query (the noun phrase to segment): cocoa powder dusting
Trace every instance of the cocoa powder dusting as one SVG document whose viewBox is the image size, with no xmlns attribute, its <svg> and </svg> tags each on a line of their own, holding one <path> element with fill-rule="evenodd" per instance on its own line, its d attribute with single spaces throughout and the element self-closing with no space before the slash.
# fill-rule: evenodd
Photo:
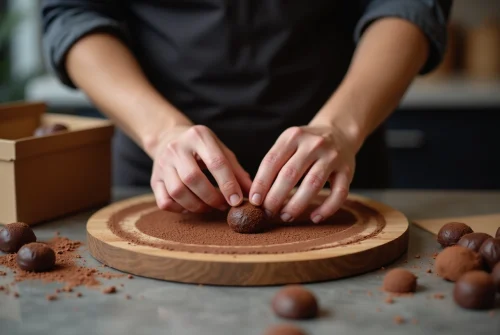
<svg viewBox="0 0 500 335">
<path fill-rule="evenodd" d="M 399 316 L 395 316 L 393 320 L 395 324 L 401 324 L 405 323 L 405 319 L 403 317 Z"/>
<path fill-rule="evenodd" d="M 52 249 L 56 251 L 56 264 L 53 270 L 46 272 L 30 272 L 19 269 L 16 260 L 16 254 L 9 254 L 0 256 L 0 265 L 11 269 L 15 274 L 14 283 L 29 280 L 40 280 L 45 283 L 52 282 L 59 282 L 65 284 L 62 291 L 67 292 L 72 292 L 74 287 L 80 286 L 93 287 L 100 285 L 98 278 L 108 278 L 123 277 L 123 274 L 113 274 L 100 272 L 95 269 L 83 267 L 76 264 L 77 249 L 81 246 L 81 242 L 71 240 L 65 237 L 57 236 L 46 242 Z M 62 289 L 57 289 L 56 292 L 60 292 Z M 57 252 L 62 250 L 62 253 Z"/>
<path fill-rule="evenodd" d="M 319 224 L 313 224 L 309 222 L 309 215 L 315 207 L 313 205 L 292 223 L 275 223 L 272 229 L 259 234 L 242 234 L 236 233 L 229 228 L 226 219 L 226 213 L 218 212 L 203 215 L 191 214 L 180 214 L 158 210 L 155 202 L 144 202 L 118 211 L 111 216 L 108 226 L 114 234 L 135 245 L 145 245 L 161 249 L 189 252 L 227 254 L 270 254 L 308 251 L 360 242 L 376 235 L 385 227 L 385 221 L 382 215 L 373 209 L 357 201 L 347 200 L 342 208 L 332 217 Z M 121 227 L 123 222 L 129 215 L 135 215 L 142 210 L 146 212 L 135 223 L 135 231 Z M 376 223 L 372 233 L 361 235 L 369 221 Z"/>
</svg>

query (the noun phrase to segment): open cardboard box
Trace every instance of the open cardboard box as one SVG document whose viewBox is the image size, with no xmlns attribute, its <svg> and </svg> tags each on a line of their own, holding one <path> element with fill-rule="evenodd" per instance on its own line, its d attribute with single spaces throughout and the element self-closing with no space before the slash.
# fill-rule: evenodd
<svg viewBox="0 0 500 335">
<path fill-rule="evenodd" d="M 114 130 L 113 124 L 107 120 L 69 115 L 46 113 L 46 105 L 42 103 L 21 103 L 0 104 L 0 225 L 19 221 L 29 224 L 34 224 L 49 220 L 82 210 L 88 209 L 109 203 L 111 196 L 111 142 Z M 51 124 L 60 123 L 67 125 L 70 130 L 42 137 L 32 136 L 36 128 L 43 124 Z"/>
</svg>

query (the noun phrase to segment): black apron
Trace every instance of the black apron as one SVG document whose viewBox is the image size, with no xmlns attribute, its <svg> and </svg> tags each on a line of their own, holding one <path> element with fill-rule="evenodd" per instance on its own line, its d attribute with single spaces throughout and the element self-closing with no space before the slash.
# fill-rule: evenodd
<svg viewBox="0 0 500 335">
<path fill-rule="evenodd" d="M 253 176 L 264 156 L 284 130 L 292 126 L 307 125 L 338 86 L 347 71 L 355 46 L 353 40 L 354 27 L 360 16 L 356 6 L 347 1 L 286 1 L 162 0 L 130 1 L 125 17 L 131 49 L 137 58 L 149 80 L 160 93 L 195 123 L 208 126 L 236 155 L 243 167 Z M 114 180 L 117 185 L 149 185 L 152 167 L 152 160 L 119 129 L 114 142 Z M 389 178 L 388 161 L 383 129 L 379 129 L 371 135 L 357 156 L 357 169 L 352 187 L 369 188 L 387 187 Z"/>
</svg>

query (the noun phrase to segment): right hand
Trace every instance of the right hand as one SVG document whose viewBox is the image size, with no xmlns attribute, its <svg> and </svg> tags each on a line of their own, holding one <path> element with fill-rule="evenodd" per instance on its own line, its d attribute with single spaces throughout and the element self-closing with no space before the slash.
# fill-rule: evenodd
<svg viewBox="0 0 500 335">
<path fill-rule="evenodd" d="M 199 213 L 207 212 L 214 208 L 224 211 L 230 206 L 237 206 L 243 201 L 243 190 L 248 194 L 252 182 L 249 175 L 238 162 L 235 155 L 225 146 L 208 127 L 200 125 L 178 126 L 165 132 L 158 140 L 154 155 L 154 162 L 151 180 L 151 186 L 156 198 L 157 205 L 161 209 L 173 212 L 184 213 L 190 212 Z M 213 186 L 202 171 L 204 168 L 208 169 L 218 184 L 218 189 Z"/>
</svg>

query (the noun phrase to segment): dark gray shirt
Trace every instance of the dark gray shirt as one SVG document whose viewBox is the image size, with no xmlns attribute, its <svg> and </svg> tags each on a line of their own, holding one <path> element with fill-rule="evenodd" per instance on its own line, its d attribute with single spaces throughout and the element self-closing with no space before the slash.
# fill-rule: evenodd
<svg viewBox="0 0 500 335">
<path fill-rule="evenodd" d="M 417 25 L 428 38 L 432 50 L 421 73 L 427 73 L 440 63 L 446 44 L 446 25 L 452 1 L 424 0 L 359 0 L 355 1 L 327 0 L 161 0 L 42 0 L 43 40 L 46 59 L 61 81 L 70 87 L 75 87 L 65 69 L 65 55 L 74 43 L 84 35 L 97 31 L 104 31 L 114 34 L 125 42 L 136 57 L 149 80 L 159 92 L 197 124 L 206 124 L 233 150 L 249 172 L 254 173 L 262 158 L 283 130 L 291 126 L 307 124 L 337 87 L 346 72 L 357 42 L 365 28 L 376 19 L 391 16 L 405 19 Z M 141 168 L 146 177 L 150 172 L 151 162 L 141 150 L 121 133 L 120 146 L 116 149 L 122 158 L 134 161 L 134 165 Z"/>
</svg>

